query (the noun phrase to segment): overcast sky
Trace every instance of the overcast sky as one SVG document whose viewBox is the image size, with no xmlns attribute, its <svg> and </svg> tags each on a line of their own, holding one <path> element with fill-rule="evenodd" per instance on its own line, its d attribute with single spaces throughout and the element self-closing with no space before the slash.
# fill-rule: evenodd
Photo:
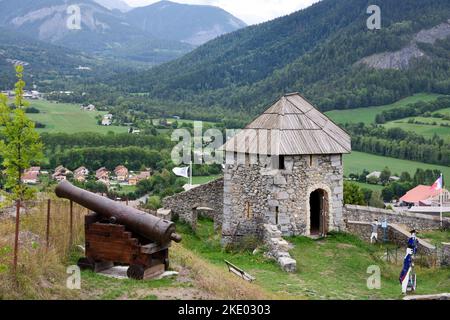
<svg viewBox="0 0 450 320">
<path fill-rule="evenodd" d="M 173 0 L 174 2 L 190 4 L 201 4 L 212 5 L 220 7 L 249 24 L 253 24 L 266 21 L 281 16 L 285 15 L 306 7 L 318 1 L 319 0 Z M 131 6 L 144 6 L 158 1 L 160 0 L 123 0 Z"/>
</svg>

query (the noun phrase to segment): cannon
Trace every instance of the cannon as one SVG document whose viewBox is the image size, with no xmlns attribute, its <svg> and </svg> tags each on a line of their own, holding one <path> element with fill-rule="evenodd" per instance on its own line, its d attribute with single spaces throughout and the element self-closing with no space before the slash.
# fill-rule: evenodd
<svg viewBox="0 0 450 320">
<path fill-rule="evenodd" d="M 127 274 L 129 278 L 140 280 L 154 277 L 169 269 L 169 249 L 171 241 L 180 242 L 181 238 L 176 232 L 175 224 L 170 221 L 164 220 L 157 217 L 79 188 L 66 181 L 61 181 L 54 191 L 58 197 L 68 199 L 92 211 L 92 212 L 85 216 L 85 258 L 81 258 L 78 262 L 78 266 L 82 269 L 90 269 L 98 273 L 115 265 L 128 265 Z"/>
</svg>

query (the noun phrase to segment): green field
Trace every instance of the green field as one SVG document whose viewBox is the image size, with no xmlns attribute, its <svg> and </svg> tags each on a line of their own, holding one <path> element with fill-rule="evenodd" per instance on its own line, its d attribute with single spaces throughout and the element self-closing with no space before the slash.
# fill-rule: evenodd
<svg viewBox="0 0 450 320">
<path fill-rule="evenodd" d="M 400 120 L 389 122 L 383 125 L 388 129 L 393 128 L 400 128 L 406 131 L 414 132 L 427 138 L 432 138 L 436 133 L 440 137 L 446 139 L 444 140 L 450 141 L 450 127 L 445 127 L 437 125 L 417 124 L 412 124 L 407 122 L 409 118 Z M 419 121 L 426 122 L 421 120 L 428 118 L 417 117 L 415 119 Z M 438 119 L 435 120 L 440 120 L 441 122 L 445 122 L 444 120 Z M 433 121 L 429 119 L 428 121 Z M 435 119 L 434 117 L 430 119 Z M 450 123 L 448 120 L 447 123 Z"/>
<path fill-rule="evenodd" d="M 350 154 L 344 156 L 344 170 L 346 175 L 353 173 L 361 173 L 365 169 L 371 171 L 382 171 L 387 165 L 393 174 L 401 174 L 401 172 L 406 171 L 413 175 L 417 168 L 428 169 L 438 169 L 446 176 L 450 176 L 450 167 L 441 166 L 412 161 L 379 156 L 355 151 Z"/>
<path fill-rule="evenodd" d="M 420 237 L 428 240 L 434 245 L 439 245 L 443 242 L 449 243 L 450 241 L 450 230 L 433 230 L 435 231 L 431 231 L 423 232 L 419 235 Z"/>
<path fill-rule="evenodd" d="M 213 175 L 209 176 L 194 176 L 192 179 L 194 185 L 198 185 L 205 184 L 211 181 L 218 179 L 221 176 L 219 175 Z"/>
<path fill-rule="evenodd" d="M 422 101 L 426 102 L 434 100 L 441 95 L 435 94 L 421 93 L 403 99 L 389 105 L 377 106 L 361 108 L 345 110 L 335 110 L 327 112 L 326 113 L 332 120 L 338 123 L 357 123 L 362 122 L 366 124 L 374 123 L 376 115 L 383 111 L 398 107 L 406 106 L 406 105 Z"/>
<path fill-rule="evenodd" d="M 38 132 L 56 132 L 73 133 L 86 132 L 107 133 L 111 131 L 117 133 L 122 133 L 127 132 L 128 127 L 110 126 L 107 127 L 98 125 L 95 117 L 98 115 L 103 115 L 107 112 L 91 111 L 84 111 L 80 110 L 80 106 L 75 104 L 49 102 L 45 100 L 34 100 L 30 102 L 30 106 L 34 107 L 40 110 L 40 113 L 36 114 L 26 114 L 34 121 L 36 121 L 46 125 L 46 127 L 41 129 L 37 129 Z"/>
<path fill-rule="evenodd" d="M 372 184 L 357 182 L 358 181 L 353 181 L 351 182 L 357 185 L 361 188 L 369 189 L 370 190 L 375 191 L 379 191 L 381 192 L 383 190 L 384 186 L 380 185 L 376 185 Z"/>
</svg>

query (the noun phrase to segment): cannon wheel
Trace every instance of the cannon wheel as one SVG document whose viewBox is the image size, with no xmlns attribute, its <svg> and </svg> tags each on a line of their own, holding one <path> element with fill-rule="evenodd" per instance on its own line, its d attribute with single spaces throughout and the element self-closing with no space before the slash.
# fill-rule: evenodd
<svg viewBox="0 0 450 320">
<path fill-rule="evenodd" d="M 94 271 L 95 269 L 95 263 L 94 259 L 88 257 L 84 257 L 79 259 L 77 264 L 80 269 L 83 270 L 89 270 Z"/>
<path fill-rule="evenodd" d="M 127 273 L 128 278 L 134 279 L 137 280 L 143 280 L 145 271 L 143 266 L 141 265 L 133 264 L 135 265 L 132 265 L 128 268 Z"/>
</svg>

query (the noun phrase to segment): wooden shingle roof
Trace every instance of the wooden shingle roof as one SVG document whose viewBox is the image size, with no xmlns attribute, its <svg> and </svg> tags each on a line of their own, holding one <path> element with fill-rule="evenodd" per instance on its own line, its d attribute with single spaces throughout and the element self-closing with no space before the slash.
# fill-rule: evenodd
<svg viewBox="0 0 450 320">
<path fill-rule="evenodd" d="M 285 95 L 272 106 L 229 140 L 221 149 L 226 151 L 243 153 L 258 154 L 292 155 L 319 154 L 345 154 L 351 152 L 351 140 L 349 135 L 326 116 L 316 109 L 304 98 L 298 93 Z"/>
</svg>

